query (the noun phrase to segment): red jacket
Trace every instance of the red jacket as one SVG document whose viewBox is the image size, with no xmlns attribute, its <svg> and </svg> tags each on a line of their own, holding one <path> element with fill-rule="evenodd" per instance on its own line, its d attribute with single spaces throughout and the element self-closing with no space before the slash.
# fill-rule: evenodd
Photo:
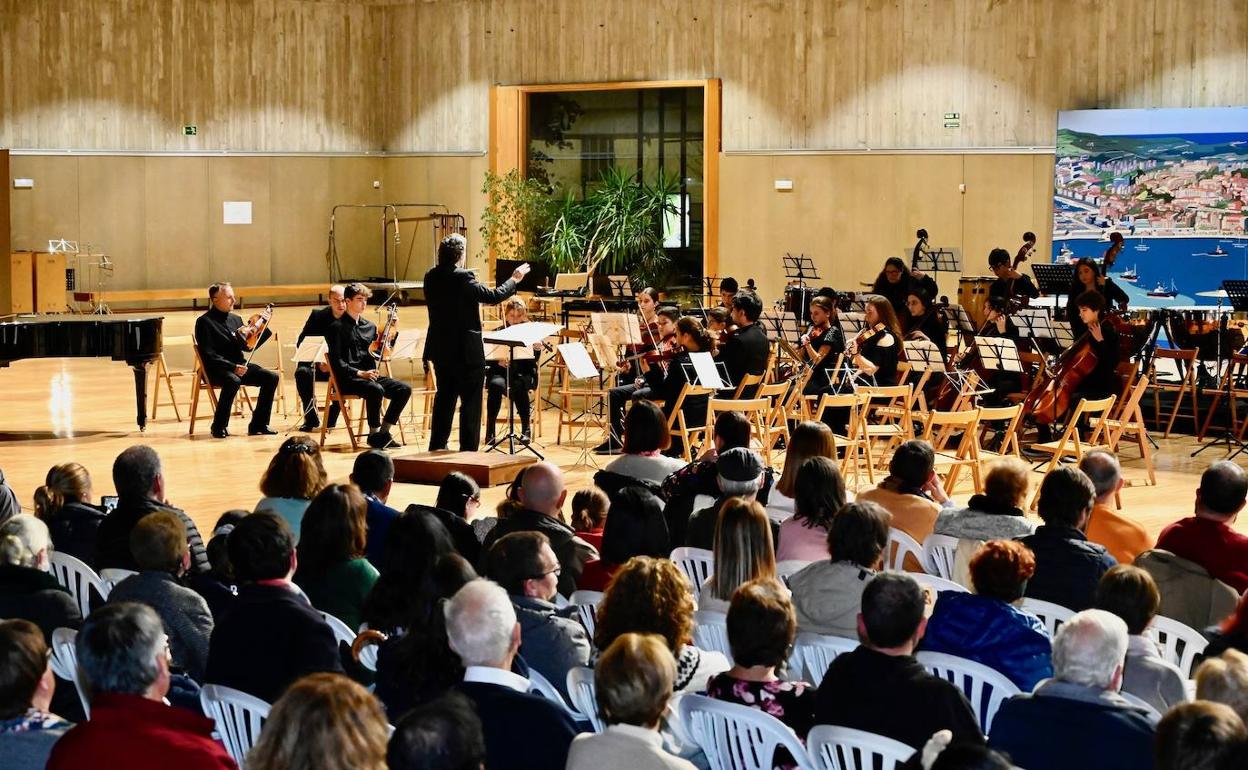
<svg viewBox="0 0 1248 770">
<path fill-rule="evenodd" d="M 147 699 L 141 696 L 106 693 L 93 698 L 90 720 L 71 728 L 54 746 L 47 766 L 48 770 L 113 770 L 170 770 L 239 770 L 222 745 L 212 738 L 213 721 L 185 710 Z"/>
</svg>

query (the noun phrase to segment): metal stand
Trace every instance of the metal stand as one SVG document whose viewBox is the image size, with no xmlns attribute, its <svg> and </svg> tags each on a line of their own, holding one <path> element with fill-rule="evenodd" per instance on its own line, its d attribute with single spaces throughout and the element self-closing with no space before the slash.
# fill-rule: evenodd
<svg viewBox="0 0 1248 770">
<path fill-rule="evenodd" d="M 508 448 L 506 452 L 511 455 L 517 454 L 516 444 L 520 444 L 521 451 L 526 450 L 530 451 L 540 460 L 545 460 L 544 456 L 533 447 L 530 441 L 526 442 L 514 432 L 515 414 L 515 405 L 510 396 L 510 382 L 515 363 L 514 352 L 519 343 L 514 344 L 508 344 L 508 357 L 509 361 L 508 370 L 504 378 L 504 395 L 508 402 L 508 416 L 507 431 L 504 435 L 497 437 L 487 445 L 486 451 L 503 451 L 500 447 L 506 442 Z"/>
<path fill-rule="evenodd" d="M 1217 446 L 1226 446 L 1228 454 L 1227 459 L 1231 459 L 1248 450 L 1248 446 L 1236 436 L 1235 425 L 1223 425 L 1222 435 L 1192 452 L 1190 456 L 1195 457 L 1207 449 Z M 1234 310 L 1241 311 L 1248 310 L 1248 281 L 1240 280 L 1224 280 L 1222 285 L 1228 296 Z M 1217 305 L 1218 324 L 1216 340 L 1217 349 L 1216 360 L 1220 366 L 1223 359 L 1223 342 L 1228 318 L 1222 314 L 1223 300 L 1220 296 Z M 1219 387 L 1222 396 L 1225 397 L 1228 409 L 1232 407 L 1234 362 L 1233 357 L 1228 355 L 1224 382 Z"/>
</svg>

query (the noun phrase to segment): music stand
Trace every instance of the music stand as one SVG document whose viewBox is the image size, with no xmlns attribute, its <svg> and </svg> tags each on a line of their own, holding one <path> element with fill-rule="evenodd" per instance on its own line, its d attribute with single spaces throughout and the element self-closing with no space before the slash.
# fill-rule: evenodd
<svg viewBox="0 0 1248 770">
<path fill-rule="evenodd" d="M 496 438 L 487 446 L 486 451 L 503 451 L 499 448 L 505 441 L 508 446 L 507 453 L 513 455 L 517 453 L 516 444 L 532 452 L 540 460 L 545 460 L 544 456 L 533 447 L 530 441 L 523 441 L 514 431 L 515 406 L 509 392 L 511 375 L 516 360 L 516 348 L 521 347 L 529 348 L 547 337 L 557 334 L 562 329 L 558 325 L 544 322 L 525 322 L 501 329 L 482 333 L 483 343 L 507 347 L 508 353 L 508 369 L 504 377 L 504 394 L 508 401 L 508 427 L 506 435 Z"/>
<path fill-rule="evenodd" d="M 1064 350 L 1074 345 L 1075 339 L 1074 335 L 1070 322 L 1051 319 L 1050 322 L 1053 333 L 1053 337 L 1060 349 Z"/>
<path fill-rule="evenodd" d="M 1228 452 L 1228 460 L 1234 458 L 1248 449 L 1247 445 L 1236 436 L 1235 425 L 1224 422 L 1221 436 L 1191 453 L 1192 458 L 1212 446 L 1225 445 Z M 1230 279 L 1222 281 L 1222 287 L 1234 311 L 1248 311 L 1248 280 L 1237 280 Z M 1220 367 L 1222 362 L 1227 316 L 1222 315 L 1223 298 L 1219 297 L 1217 302 L 1216 353 L 1216 366 Z M 1233 352 L 1228 357 L 1225 381 L 1218 389 L 1228 407 L 1233 407 L 1233 385 L 1234 359 Z"/>
<path fill-rule="evenodd" d="M 962 269 L 961 249 L 954 247 L 934 247 L 922 252 L 912 260 L 912 269 L 917 269 L 934 274 L 934 281 L 940 272 L 948 272 L 961 275 Z"/>
<path fill-rule="evenodd" d="M 1017 373 L 1021 374 L 1023 370 L 1022 362 L 1015 342 L 1009 338 L 982 336 L 976 335 L 974 339 L 977 350 L 984 368 L 996 371 Z"/>
<path fill-rule="evenodd" d="M 797 286 L 801 291 L 801 297 L 805 300 L 806 281 L 809 279 L 818 280 L 819 276 L 813 261 L 803 253 L 795 256 L 787 252 L 782 258 L 782 263 L 786 279 L 790 281 L 797 280 Z M 793 312 L 799 325 L 805 319 L 804 314 L 809 312 L 807 307 L 795 307 Z"/>
<path fill-rule="evenodd" d="M 586 346 L 579 341 L 557 345 L 557 353 L 564 363 L 568 377 L 572 380 L 595 380 L 598 384 L 597 391 L 586 391 L 581 411 L 570 418 L 570 425 L 574 428 L 579 428 L 581 451 L 573 467 L 599 467 L 585 438 L 591 426 L 590 416 L 593 418 L 593 425 L 609 431 L 605 414 L 607 408 L 604 402 L 605 385 L 604 374 L 594 363 Z M 570 436 L 570 440 L 576 442 L 578 433 L 573 431 Z"/>
<path fill-rule="evenodd" d="M 973 335 L 977 329 L 966 310 L 961 305 L 955 304 L 951 304 L 948 309 L 951 311 L 950 315 L 952 315 L 951 323 L 955 324 L 955 331 L 968 333 Z"/>
<path fill-rule="evenodd" d="M 627 299 L 634 296 L 630 277 L 626 275 L 608 275 L 607 280 L 613 297 Z"/>
<path fill-rule="evenodd" d="M 1068 292 L 1075 279 L 1075 266 L 1067 263 L 1042 263 L 1034 262 L 1031 267 L 1036 280 L 1037 287 L 1042 294 L 1055 296 L 1055 300 Z M 1059 306 L 1055 302 L 1055 307 Z"/>
</svg>

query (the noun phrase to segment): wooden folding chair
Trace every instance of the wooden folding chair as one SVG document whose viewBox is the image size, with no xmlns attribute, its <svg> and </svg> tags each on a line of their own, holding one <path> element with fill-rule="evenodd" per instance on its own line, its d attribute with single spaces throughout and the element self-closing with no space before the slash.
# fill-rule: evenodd
<svg viewBox="0 0 1248 770">
<path fill-rule="evenodd" d="M 963 467 L 969 468 L 974 482 L 974 489 L 977 494 L 983 491 L 978 452 L 978 431 L 980 420 L 980 412 L 978 408 L 952 412 L 930 411 L 925 418 L 921 438 L 931 444 L 935 454 L 935 466 L 938 473 L 945 469 L 943 487 L 947 495 L 953 495 L 959 473 Z M 958 429 L 962 432 L 955 446 L 949 447 L 952 433 Z"/>
<path fill-rule="evenodd" d="M 1117 418 L 1106 419 L 1106 424 L 1109 434 L 1108 441 L 1111 451 L 1117 455 L 1122 438 L 1125 434 L 1137 445 L 1147 469 L 1149 485 L 1157 484 L 1149 437 L 1140 406 L 1144 393 L 1150 386 L 1150 380 L 1146 377 L 1140 377 L 1127 396 Z"/>
<path fill-rule="evenodd" d="M 778 382 L 761 385 L 756 392 L 756 399 L 766 399 L 769 403 L 769 408 L 761 426 L 760 439 L 763 452 L 768 464 L 772 463 L 772 454 L 778 439 L 783 438 L 787 449 L 790 437 L 787 419 L 787 405 L 790 400 L 791 382 Z"/>
<path fill-rule="evenodd" d="M 161 404 L 160 395 L 162 380 L 169 396 L 168 404 L 174 409 L 176 421 L 181 422 L 180 410 L 176 398 L 172 380 L 173 377 L 193 376 L 196 370 L 170 370 L 164 352 L 174 347 L 191 346 L 194 338 L 190 335 L 164 336 L 162 351 L 157 359 L 154 375 L 151 412 L 151 420 L 156 420 L 158 408 Z"/>
<path fill-rule="evenodd" d="M 1022 420 L 1022 403 L 1001 407 L 979 407 L 979 437 L 974 451 L 982 470 L 984 465 L 1005 457 L 1010 456 L 1021 459 L 1018 436 Z M 986 426 L 989 422 L 1006 422 L 1001 443 L 997 450 L 988 450 L 983 447 L 983 439 L 988 430 Z"/>
<path fill-rule="evenodd" d="M 747 373 L 743 375 L 732 397 L 734 399 L 741 399 L 744 393 L 748 388 L 752 388 L 762 383 L 764 375 L 762 374 L 756 375 Z"/>
<path fill-rule="evenodd" d="M 873 442 L 880 439 L 887 440 L 879 456 L 879 467 L 884 467 L 884 461 L 888 454 L 888 449 L 895 443 L 899 444 L 914 437 L 911 411 L 915 398 L 913 388 L 907 384 L 901 385 L 860 387 L 857 392 L 866 399 L 859 413 L 861 425 L 860 434 L 865 439 L 868 461 L 873 462 Z M 873 415 L 880 420 L 874 423 L 870 421 Z M 882 404 L 873 403 L 880 400 L 886 402 Z"/>
<path fill-rule="evenodd" d="M 1117 396 L 1111 396 L 1098 400 L 1081 399 L 1068 418 L 1067 425 L 1060 438 L 1054 441 L 1032 444 L 1032 449 L 1050 454 L 1051 458 L 1044 472 L 1046 477 L 1059 463 L 1065 457 L 1070 457 L 1080 462 L 1087 452 L 1097 448 L 1111 451 L 1106 423 L 1108 416 L 1117 400 Z M 1086 438 L 1080 433 L 1079 424 L 1084 416 L 1092 420 L 1092 427 Z M 1038 484 L 1030 505 L 1034 510 L 1041 490 Z"/>
<path fill-rule="evenodd" d="M 686 462 L 692 462 L 691 447 L 695 445 L 701 446 L 713 432 L 712 414 L 708 405 L 716 401 L 712 398 L 717 391 L 713 388 L 697 386 L 686 382 L 672 407 L 667 423 L 667 428 L 670 436 L 682 439 L 682 455 Z M 700 423 L 695 419 L 687 421 L 683 408 L 685 400 L 700 396 L 708 396 L 707 419 Z"/>
<path fill-rule="evenodd" d="M 831 408 L 847 408 L 849 412 L 845 435 L 833 432 L 833 440 L 834 448 L 843 448 L 844 452 L 840 469 L 843 477 L 847 478 L 852 461 L 855 480 L 855 488 L 859 487 L 862 464 L 866 467 L 869 483 L 874 484 L 874 469 L 862 432 L 862 424 L 860 413 L 867 403 L 867 397 L 856 393 L 822 394 L 812 419 L 822 423 L 824 411 Z"/>
<path fill-rule="evenodd" d="M 1166 423 L 1163 438 L 1169 438 L 1175 421 L 1180 416 L 1192 418 L 1192 433 L 1198 432 L 1200 427 L 1198 388 L 1196 377 L 1199 349 L 1172 349 L 1156 348 L 1149 368 L 1148 377 L 1153 396 L 1154 425 L 1161 428 L 1160 395 L 1163 391 L 1176 393 L 1175 402 Z M 1161 379 L 1158 369 L 1158 360 L 1173 361 L 1179 379 L 1177 383 Z M 1180 411 L 1185 395 L 1191 401 L 1191 412 L 1181 415 Z"/>
<path fill-rule="evenodd" d="M 1241 440 L 1248 421 L 1241 422 L 1237 412 L 1237 403 L 1239 398 L 1248 397 L 1248 388 L 1239 387 L 1237 383 L 1242 381 L 1248 373 L 1248 355 L 1232 354 L 1231 360 L 1219 379 L 1218 389 L 1207 411 L 1206 419 L 1198 435 L 1198 440 L 1203 441 L 1223 396 L 1227 394 L 1228 378 L 1230 382 L 1229 395 L 1230 428 Z"/>
<path fill-rule="evenodd" d="M 751 426 L 751 444 L 757 438 L 761 450 L 767 422 L 771 408 L 771 401 L 765 398 L 735 399 L 711 398 L 708 402 L 706 429 L 708 437 L 713 435 L 714 425 L 718 417 L 721 413 L 733 411 L 742 413 L 747 419 Z M 770 465 L 770 452 L 764 452 Z"/>
<path fill-rule="evenodd" d="M 217 390 L 207 377 L 197 343 L 192 339 L 192 348 L 194 359 L 194 370 L 191 378 L 192 382 L 192 388 L 190 406 L 188 435 L 194 435 L 196 420 L 212 419 L 218 404 Z M 241 386 L 233 406 L 232 416 L 242 416 L 244 404 L 248 411 L 254 410 L 246 386 Z M 198 412 L 200 393 L 206 391 L 210 409 L 209 415 L 200 416 Z"/>
<path fill-rule="evenodd" d="M 366 408 L 363 397 L 342 392 L 338 384 L 327 353 L 324 360 L 328 368 L 328 385 L 322 409 L 320 435 L 319 443 L 321 447 L 325 447 L 326 437 L 329 429 L 329 413 L 332 404 L 338 404 L 342 422 L 347 431 L 353 451 L 359 451 L 360 437 L 364 432 L 364 422 L 366 415 Z M 359 402 L 360 410 L 354 417 L 356 424 L 353 429 L 352 424 L 353 416 L 349 405 L 354 402 Z M 406 438 L 401 421 L 398 426 L 401 442 L 406 444 Z M 389 376 L 389 370 L 387 365 L 387 376 Z"/>
</svg>

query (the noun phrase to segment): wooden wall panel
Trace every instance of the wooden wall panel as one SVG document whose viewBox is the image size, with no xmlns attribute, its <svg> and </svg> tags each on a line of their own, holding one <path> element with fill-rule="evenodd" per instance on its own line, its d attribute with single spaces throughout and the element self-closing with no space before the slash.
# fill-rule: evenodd
<svg viewBox="0 0 1248 770">
<path fill-rule="evenodd" d="M 140 260 L 131 255 L 142 255 L 145 244 L 145 184 L 144 157 L 77 157 L 79 186 L 79 246 L 81 251 L 108 254 L 116 266 L 108 284 L 115 286 L 120 283 L 143 285 L 153 275 Z M 176 275 L 181 260 L 169 253 L 165 271 Z"/>
<path fill-rule="evenodd" d="M 345 277 L 360 277 L 379 276 L 382 272 L 383 262 L 380 219 L 380 209 L 354 210 L 339 209 L 336 232 L 339 261 Z M 331 158 L 330 163 L 330 206 L 337 204 L 376 204 L 394 199 L 384 190 L 385 162 L 382 158 Z M 315 213 L 315 226 L 325 234 L 327 247 L 330 210 L 328 206 L 324 211 Z M 373 189 L 372 181 L 383 181 L 383 189 Z M 323 274 L 329 274 L 327 265 Z"/>
<path fill-rule="evenodd" d="M 325 280 L 328 275 L 325 260 L 329 211 L 332 205 L 330 168 L 335 159 L 312 157 L 282 157 L 271 159 L 270 213 L 271 217 L 271 281 L 275 283 L 307 283 Z M 323 226 L 315 226 L 318 213 L 322 218 Z"/>
<path fill-rule="evenodd" d="M 213 211 L 209 206 L 209 169 L 215 159 L 200 157 L 150 157 L 144 159 L 144 177 L 145 239 L 142 258 L 147 278 L 133 288 L 180 288 L 209 285 L 217 279 L 211 261 L 210 223 L 214 215 L 219 223 L 221 214 L 219 205 Z"/>
<path fill-rule="evenodd" d="M 272 282 L 271 244 L 272 226 L 270 199 L 270 177 L 272 158 L 227 157 L 210 165 L 208 208 L 209 213 L 210 264 L 212 273 L 222 277 L 213 280 L 226 280 L 241 284 L 266 284 Z M 252 224 L 223 224 L 223 201 L 250 201 L 252 205 Z"/>
<path fill-rule="evenodd" d="M 37 157 L 13 155 L 11 159 L 11 173 L 13 177 L 31 178 L 35 181 L 33 189 L 12 190 L 11 207 L 12 233 L 12 248 L 35 251 L 46 250 L 48 239 L 59 238 L 78 240 L 80 235 L 78 158 L 65 156 Z"/>
</svg>

